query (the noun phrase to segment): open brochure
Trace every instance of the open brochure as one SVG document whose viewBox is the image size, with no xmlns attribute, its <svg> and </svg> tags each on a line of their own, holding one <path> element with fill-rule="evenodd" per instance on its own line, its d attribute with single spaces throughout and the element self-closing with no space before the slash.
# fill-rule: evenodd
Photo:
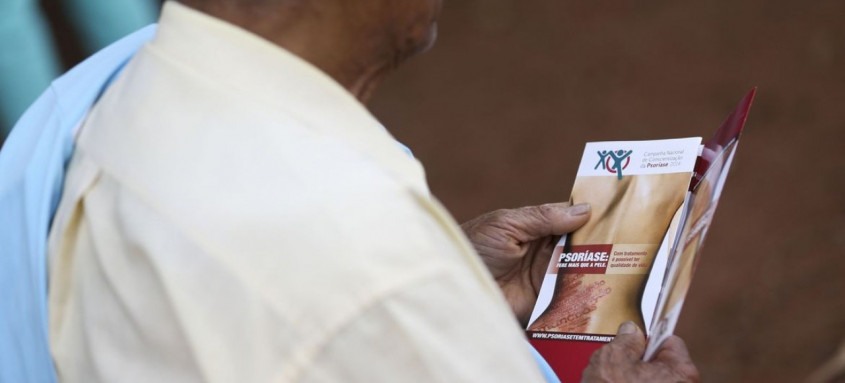
<svg viewBox="0 0 845 383">
<path fill-rule="evenodd" d="M 592 216 L 585 226 L 561 239 L 555 248 L 527 328 L 530 341 L 547 360 L 563 382 L 578 382 L 593 352 L 612 340 L 619 326 L 626 321 L 633 321 L 646 331 L 648 343 L 644 359 L 649 360 L 675 329 L 699 254 L 726 179 L 749 110 L 755 94 L 752 89 L 711 139 L 703 144 L 701 137 L 650 141 L 624 141 L 587 143 L 570 199 L 573 204 L 587 202 L 592 205 Z"/>
</svg>

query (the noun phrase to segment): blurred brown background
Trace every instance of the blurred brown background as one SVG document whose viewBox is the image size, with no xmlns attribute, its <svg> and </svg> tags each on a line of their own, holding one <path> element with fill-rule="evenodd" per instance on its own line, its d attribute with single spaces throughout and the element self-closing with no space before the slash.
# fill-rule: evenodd
<svg viewBox="0 0 845 383">
<path fill-rule="evenodd" d="M 432 189 L 460 221 L 488 210 L 567 200 L 585 141 L 710 136 L 751 86 L 760 86 L 758 95 L 678 330 L 686 340 L 707 382 L 798 382 L 831 356 L 845 334 L 845 154 L 845 1 L 748 0 L 693 2 L 654 0 L 638 5 L 606 1 L 579 2 L 555 0 L 446 0 L 438 46 L 430 53 L 411 62 L 385 84 L 371 107 L 375 113 L 425 163 Z M 47 2 L 65 60 L 69 65 L 83 56 L 56 12 L 54 2 Z"/>
<path fill-rule="evenodd" d="M 642 2 L 531 0 L 447 0 L 441 24 L 441 38 L 435 50 L 411 63 L 386 83 L 373 105 L 374 112 L 425 163 L 432 189 L 460 221 L 492 209 L 567 200 L 585 141 L 710 136 L 751 86 L 759 86 L 759 92 L 679 327 L 707 382 L 799 382 L 831 355 L 845 335 L 845 61 L 845 1 L 732 0 L 685 2 L 662 0 Z"/>
</svg>

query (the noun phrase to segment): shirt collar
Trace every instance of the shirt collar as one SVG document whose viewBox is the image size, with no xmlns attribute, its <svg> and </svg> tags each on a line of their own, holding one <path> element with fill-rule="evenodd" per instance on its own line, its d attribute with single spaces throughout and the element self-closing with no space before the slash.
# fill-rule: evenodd
<svg viewBox="0 0 845 383">
<path fill-rule="evenodd" d="M 149 47 L 191 69 L 194 73 L 243 91 L 251 97 L 279 107 L 312 129 L 335 136 L 359 150 L 415 190 L 427 195 L 428 191 L 422 166 L 407 155 L 395 140 L 367 109 L 349 92 L 332 78 L 313 65 L 286 50 L 243 29 L 173 1 L 167 1 L 164 6 L 157 35 Z"/>
</svg>

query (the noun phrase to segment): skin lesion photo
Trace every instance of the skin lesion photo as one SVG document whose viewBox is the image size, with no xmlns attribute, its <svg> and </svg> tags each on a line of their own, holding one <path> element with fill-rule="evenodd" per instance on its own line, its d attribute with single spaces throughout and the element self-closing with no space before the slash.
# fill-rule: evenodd
<svg viewBox="0 0 845 383">
<path fill-rule="evenodd" d="M 566 246 L 613 244 L 637 254 L 645 254 L 644 261 L 653 261 L 655 255 L 676 217 L 684 199 L 691 175 L 687 173 L 627 176 L 620 180 L 615 177 L 580 177 L 576 180 L 572 195 L 573 203 L 589 202 L 593 209 L 591 219 L 580 229 L 570 235 Z M 649 266 L 614 272 L 612 263 L 607 274 L 582 274 L 564 269 L 558 270 L 558 276 L 550 305 L 530 327 L 528 331 L 542 331 L 599 334 L 614 334 L 621 323 L 632 320 L 642 328 L 646 328 L 640 306 L 642 294 L 648 276 Z"/>
</svg>

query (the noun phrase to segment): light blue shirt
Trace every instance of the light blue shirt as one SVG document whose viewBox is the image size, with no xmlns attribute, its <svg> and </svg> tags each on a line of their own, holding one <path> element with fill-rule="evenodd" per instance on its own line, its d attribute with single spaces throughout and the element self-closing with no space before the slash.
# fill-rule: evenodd
<svg viewBox="0 0 845 383">
<path fill-rule="evenodd" d="M 45 382 L 56 382 L 48 340 L 46 245 L 50 226 L 61 196 L 66 166 L 74 150 L 74 132 L 98 98 L 137 50 L 155 35 L 155 26 L 149 26 L 115 43 L 88 59 L 54 82 L 27 111 L 17 123 L 0 153 L 0 383 Z M 546 361 L 533 349 L 535 358 L 548 382 L 559 382 Z M 410 150 L 402 146 L 411 155 Z"/>
<path fill-rule="evenodd" d="M 155 27 L 149 26 L 104 49 L 53 82 L 18 121 L 0 152 L 0 383 L 56 382 L 48 340 L 46 244 L 50 225 L 61 196 L 65 170 L 74 148 L 74 131 L 111 80 L 139 48 L 154 35 Z"/>
</svg>

